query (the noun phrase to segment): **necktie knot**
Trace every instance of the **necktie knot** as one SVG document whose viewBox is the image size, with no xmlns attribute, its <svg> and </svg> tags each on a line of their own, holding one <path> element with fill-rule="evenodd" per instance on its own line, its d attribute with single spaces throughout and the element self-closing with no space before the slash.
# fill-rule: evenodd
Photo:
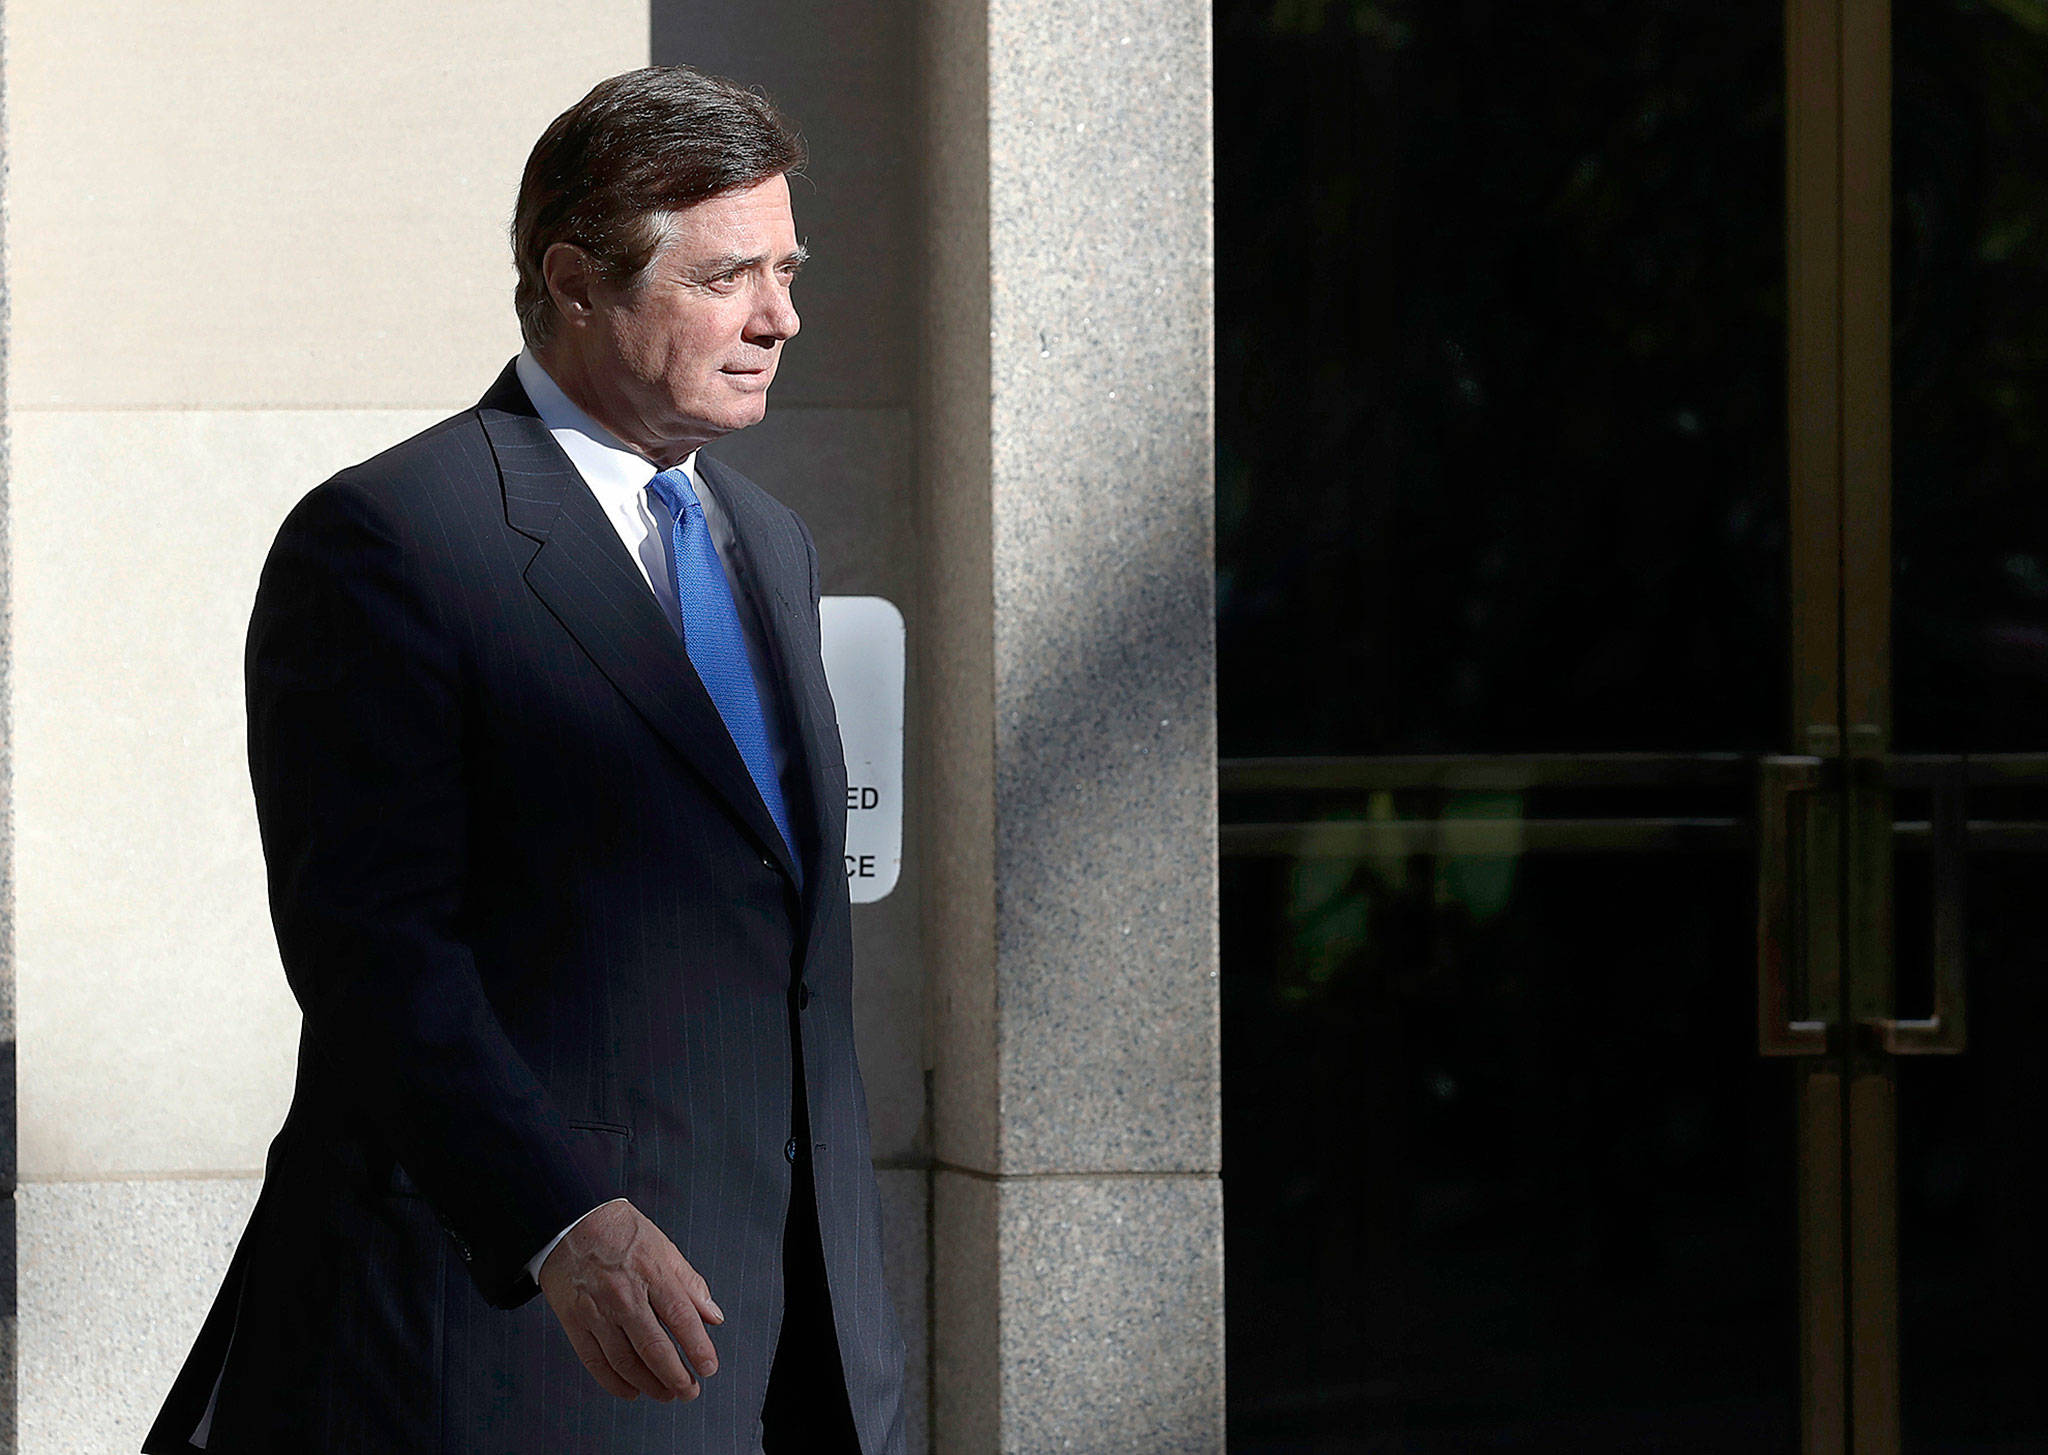
<svg viewBox="0 0 2048 1455">
<path fill-rule="evenodd" d="M 658 473 L 650 480 L 648 488 L 659 497 L 671 518 L 680 524 L 684 519 L 687 511 L 696 510 L 701 512 L 701 506 L 685 469 L 679 465 Z"/>
</svg>

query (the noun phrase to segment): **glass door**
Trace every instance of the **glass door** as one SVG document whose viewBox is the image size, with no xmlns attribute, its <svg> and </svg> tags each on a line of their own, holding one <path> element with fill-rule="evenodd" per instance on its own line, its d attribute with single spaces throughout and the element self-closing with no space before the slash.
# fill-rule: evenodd
<svg viewBox="0 0 2048 1455">
<path fill-rule="evenodd" d="M 1853 1446 L 1859 1454 L 2048 1450 L 2041 1319 L 2048 1302 L 2048 1142 L 2037 1035 L 2048 1009 L 2048 929 L 2040 884 L 2048 868 L 2048 283 L 2048 5 L 2038 0 L 1903 0 L 1862 6 L 1846 42 L 1867 85 L 1844 130 L 1844 158 L 1867 175 L 1868 202 L 1844 232 L 1844 258 L 1863 286 L 1844 311 L 1867 417 L 1844 478 L 1846 511 L 1863 525 L 1845 539 L 1847 708 L 1865 790 L 1853 836 L 1873 912 L 1851 933 L 1848 962 L 1855 1028 L 1850 1125 Z"/>
<path fill-rule="evenodd" d="M 2048 1448 L 2037 1322 L 2048 1295 L 2048 1161 L 2033 1047 L 2048 991 L 2048 577 L 2048 0 L 1789 0 L 1783 5 L 1227 0 L 1217 6 L 1219 568 L 1224 820 L 1225 1187 L 1233 1450 L 2001 1451 Z"/>
<path fill-rule="evenodd" d="M 1704 0 L 1560 4 L 1227 0 L 1217 6 L 1219 564 L 1224 885 L 1224 1136 L 1231 1449 L 1238 1451 L 1788 1451 L 1839 1447 L 1844 1390 L 1842 1064 L 1827 1032 L 1840 926 L 1818 885 L 1841 837 L 1822 767 L 1839 756 L 1840 530 L 1837 91 L 1799 71 L 1802 34 L 1774 9 Z M 1759 1037 L 1759 970 L 1775 1020 Z"/>
</svg>

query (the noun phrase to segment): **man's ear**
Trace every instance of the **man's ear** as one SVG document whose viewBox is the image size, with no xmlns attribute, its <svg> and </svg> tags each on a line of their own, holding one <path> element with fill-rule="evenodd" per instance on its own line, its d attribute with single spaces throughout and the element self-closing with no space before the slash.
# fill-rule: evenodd
<svg viewBox="0 0 2048 1455">
<path fill-rule="evenodd" d="M 577 244 L 557 241 L 549 247 L 543 257 L 541 269 L 546 290 L 566 326 L 576 327 L 588 322 L 593 314 L 592 288 L 599 281 L 597 269 L 588 253 Z"/>
</svg>

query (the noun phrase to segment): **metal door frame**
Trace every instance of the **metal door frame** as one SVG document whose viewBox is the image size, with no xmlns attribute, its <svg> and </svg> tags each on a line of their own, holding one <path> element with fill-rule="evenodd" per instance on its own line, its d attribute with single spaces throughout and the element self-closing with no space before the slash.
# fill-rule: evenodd
<svg viewBox="0 0 2048 1455">
<path fill-rule="evenodd" d="M 1846 113 L 1843 0 L 1786 0 L 1786 216 L 1790 621 L 1789 746 L 1825 773 L 1839 772 L 1844 736 L 1843 488 L 1846 392 L 1843 138 Z M 1801 1446 L 1806 1455 L 1842 1455 L 1846 1447 L 1850 1344 L 1846 1265 L 1848 1243 L 1845 1072 L 1841 1038 L 1841 907 L 1847 895 L 1839 794 L 1818 792 L 1807 797 L 1802 873 L 1789 862 L 1760 866 L 1760 961 L 1772 954 L 1772 933 L 1764 907 L 1796 878 L 1804 910 L 1803 1041 L 1780 1041 L 1783 1053 L 1802 1055 L 1797 1073 Z M 1769 1052 L 1779 1027 L 1760 1024 L 1760 1049 Z M 1760 985 L 1759 1017 L 1778 1009 Z M 1760 819 L 1772 809 L 1768 787 L 1760 803 Z"/>
<path fill-rule="evenodd" d="M 1787 0 L 1788 361 L 1793 575 L 1793 741 L 1829 766 L 1835 790 L 1814 799 L 1828 832 L 1800 887 L 1819 940 L 1807 1016 L 1829 1023 L 1825 1052 L 1802 1062 L 1800 1110 L 1803 1447 L 1808 1455 L 1896 1455 L 1900 1445 L 1895 1062 L 1889 1044 L 1868 1029 L 1892 1024 L 1893 822 L 1891 795 L 1891 19 L 1890 0 Z"/>
</svg>

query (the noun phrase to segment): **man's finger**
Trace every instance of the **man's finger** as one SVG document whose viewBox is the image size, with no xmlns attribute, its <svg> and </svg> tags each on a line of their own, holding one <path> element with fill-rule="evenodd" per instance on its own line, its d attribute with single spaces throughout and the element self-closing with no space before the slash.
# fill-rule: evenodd
<svg viewBox="0 0 2048 1455">
<path fill-rule="evenodd" d="M 703 1278 L 679 1253 L 675 1261 L 683 1290 L 691 1300 L 703 1320 L 714 1325 L 724 1323 L 724 1314 L 710 1294 L 708 1286 Z"/>
<path fill-rule="evenodd" d="M 673 1286 L 650 1289 L 656 1312 L 680 1345 L 692 1366 L 700 1375 L 708 1377 L 718 1369 L 717 1354 L 700 1317 L 696 1303 Z"/>
<path fill-rule="evenodd" d="M 676 1398 L 676 1392 L 655 1375 L 635 1351 L 625 1332 L 607 1319 L 600 1317 L 593 1330 L 611 1367 L 636 1390 L 658 1400 L 667 1401 Z"/>
<path fill-rule="evenodd" d="M 643 1304 L 640 1310 L 628 1319 L 623 1331 L 634 1349 L 653 1375 L 666 1383 L 669 1393 L 682 1398 L 694 1397 L 697 1390 L 696 1380 L 684 1366 L 668 1333 L 657 1320 L 651 1308 Z"/>
<path fill-rule="evenodd" d="M 623 1399 L 636 1398 L 638 1391 L 615 1371 L 607 1360 L 597 1339 L 585 1329 L 564 1324 L 565 1332 L 578 1358 L 597 1381 L 608 1393 Z"/>
</svg>

